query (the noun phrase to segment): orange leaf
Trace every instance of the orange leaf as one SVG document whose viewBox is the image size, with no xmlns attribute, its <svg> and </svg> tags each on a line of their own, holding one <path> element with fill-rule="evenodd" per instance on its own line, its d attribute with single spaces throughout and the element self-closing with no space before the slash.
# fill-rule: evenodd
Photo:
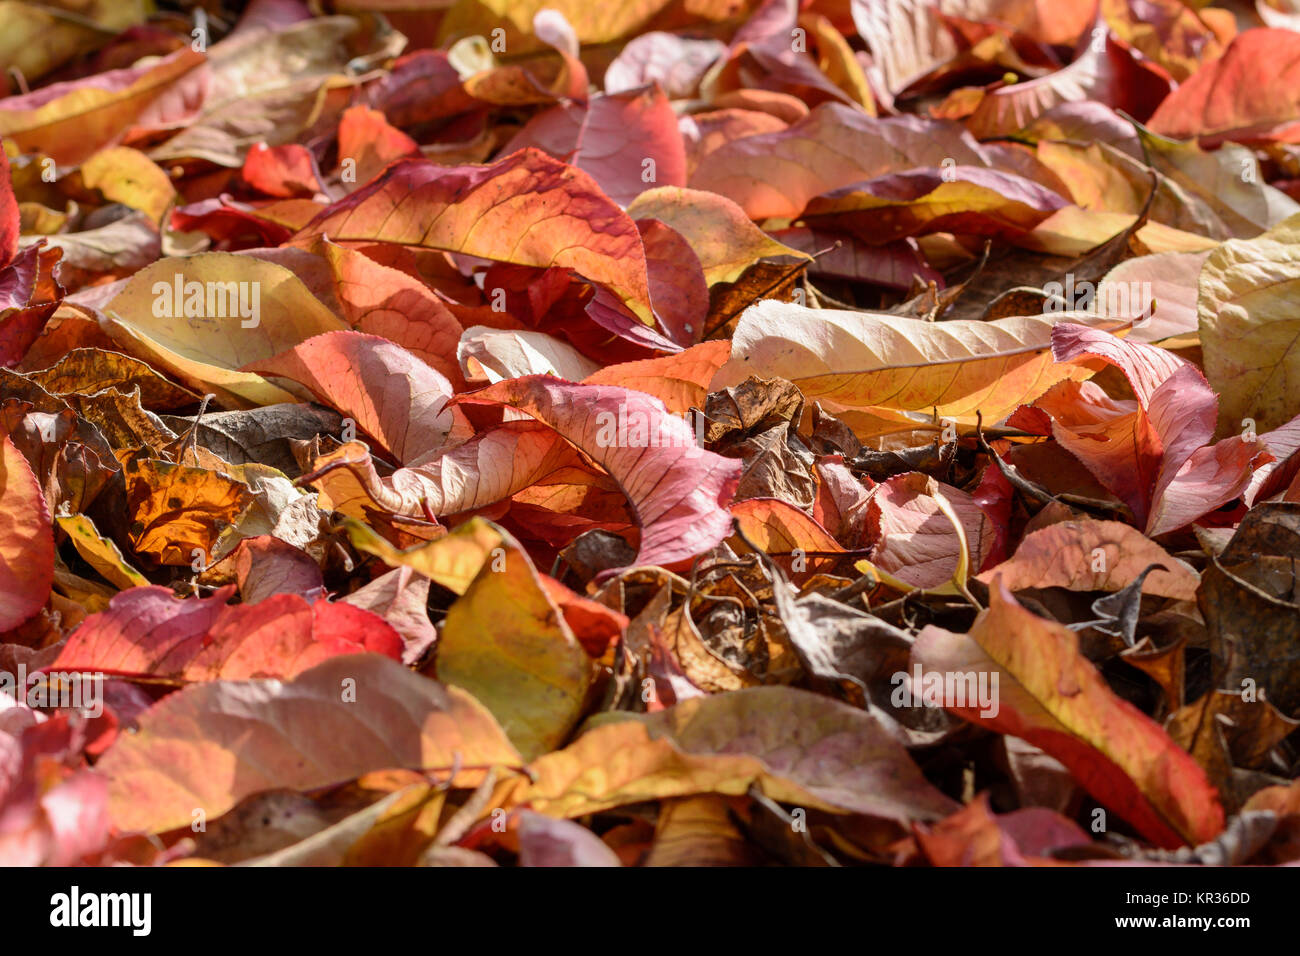
<svg viewBox="0 0 1300 956">
<path fill-rule="evenodd" d="M 912 664 L 926 674 L 913 696 L 954 679 L 962 698 L 942 696 L 945 708 L 973 723 L 1026 740 L 1062 762 L 1089 793 L 1128 821 L 1149 841 L 1166 848 L 1203 843 L 1217 836 L 1224 827 L 1224 811 L 1202 768 L 1155 722 L 1113 692 L 1092 664 L 1080 652 L 1075 632 L 1031 613 L 1016 602 L 999 578 L 990 586 L 990 607 L 980 615 L 969 635 L 956 634 L 931 625 L 922 630 L 913 648 Z M 986 709 L 963 690 L 977 686 L 992 690 L 992 706 Z"/>
<path fill-rule="evenodd" d="M 708 384 L 730 355 L 731 343 L 725 340 L 705 342 L 670 356 L 615 364 L 596 371 L 582 380 L 585 385 L 615 385 L 642 391 L 661 400 L 670 412 L 683 416 L 691 407 L 702 408 L 706 398 Z"/>
<path fill-rule="evenodd" d="M 339 242 L 386 242 L 437 249 L 538 268 L 566 267 L 612 291 L 647 324 L 652 324 L 645 254 L 635 222 L 600 190 L 591 176 L 533 149 L 526 149 L 486 166 L 441 167 L 422 159 L 396 161 L 378 179 L 325 210 L 292 240 L 300 245 L 323 235 Z"/>
<path fill-rule="evenodd" d="M 1198 71 L 1163 100 L 1147 125 L 1154 132 L 1175 139 L 1199 138 L 1202 146 L 1212 147 L 1228 140 L 1246 144 L 1276 140 L 1295 143 L 1300 135 L 1300 34 L 1284 29 L 1253 29 L 1237 35 L 1221 58 L 1205 62 Z"/>
<path fill-rule="evenodd" d="M 334 290 L 344 318 L 358 331 L 383 337 L 401 346 L 448 379 L 458 389 L 465 381 L 455 357 L 457 344 L 463 331 L 461 324 L 442 301 L 423 283 L 402 271 L 379 264 L 364 254 L 323 240 L 321 253 L 330 266 L 334 280 Z"/>
<path fill-rule="evenodd" d="M 393 161 L 406 157 L 419 155 L 418 144 L 403 132 L 389 124 L 383 112 L 363 106 L 354 106 L 344 111 L 338 125 L 338 152 L 340 163 L 349 160 L 355 163 L 355 182 L 367 183 Z"/>
<path fill-rule="evenodd" d="M 845 550 L 828 531 L 814 519 L 787 502 L 773 498 L 753 498 L 734 503 L 731 510 L 740 528 L 751 541 L 766 553 L 781 555 L 781 564 L 788 566 L 801 555 L 795 553 L 792 560 L 791 552 L 827 552 L 840 553 Z M 806 560 L 801 568 L 795 561 L 795 573 L 822 570 L 831 567 L 836 559 L 819 554 Z M 737 551 L 749 551 L 741 544 L 735 544 Z"/>
<path fill-rule="evenodd" d="M 979 576 L 979 580 L 990 583 L 998 576 L 1010 591 L 1031 588 L 1062 587 L 1071 590 L 1091 591 L 1095 590 L 1118 591 L 1130 583 L 1150 564 L 1162 565 L 1145 578 L 1143 592 L 1185 600 L 1195 600 L 1200 578 L 1192 569 L 1130 526 L 1119 522 L 1081 518 L 1051 525 L 1032 532 L 1023 538 L 1013 557 Z"/>
<path fill-rule="evenodd" d="M 53 583 L 55 550 L 50 512 L 39 484 L 26 459 L 6 434 L 0 441 L 0 632 L 8 631 L 34 615 L 45 605 Z"/>
<path fill-rule="evenodd" d="M 120 736 L 95 767 L 110 781 L 110 815 L 118 829 L 159 832 L 191 824 L 196 808 L 213 820 L 248 795 L 271 789 L 309 790 L 342 783 L 373 771 L 392 768 L 459 770 L 450 786 L 477 786 L 489 766 L 517 766 L 520 758 L 490 714 L 468 694 L 419 676 L 384 656 L 365 654 L 331 658 L 287 683 L 276 680 L 218 681 L 193 685 L 164 698 L 141 716 L 137 733 Z"/>
</svg>

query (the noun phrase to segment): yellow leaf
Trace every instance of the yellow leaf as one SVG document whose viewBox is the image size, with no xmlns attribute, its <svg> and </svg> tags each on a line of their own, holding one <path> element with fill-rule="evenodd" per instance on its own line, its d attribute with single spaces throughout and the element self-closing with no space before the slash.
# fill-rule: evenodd
<svg viewBox="0 0 1300 956">
<path fill-rule="evenodd" d="M 998 420 L 1062 380 L 1082 380 L 1094 374 L 1089 368 L 1054 363 L 1051 353 L 1051 329 L 1061 320 L 1108 328 L 1121 327 L 1127 317 L 1103 319 L 1086 311 L 1010 317 L 992 321 L 962 320 L 932 323 L 891 314 L 807 308 L 766 299 L 742 314 L 733 339 L 732 358 L 711 385 L 716 390 L 753 375 L 791 380 L 810 399 L 828 399 L 842 406 L 861 408 L 876 406 L 907 411 L 935 409 L 940 416 L 968 416 L 980 411 L 987 423 Z"/>
<path fill-rule="evenodd" d="M 582 713 L 593 665 L 544 587 L 527 554 L 513 542 L 505 546 L 503 560 L 487 562 L 461 598 L 450 607 L 438 643 L 436 665 L 439 680 L 466 690 L 490 710 L 520 753 L 528 760 L 554 749 L 567 737 Z"/>
<path fill-rule="evenodd" d="M 142 152 L 126 147 L 112 147 L 98 152 L 81 165 L 79 172 L 82 184 L 86 189 L 99 190 L 107 200 L 141 210 L 156 223 L 160 223 L 167 208 L 176 194 L 168 175 Z"/>
<path fill-rule="evenodd" d="M 730 352 L 730 343 L 724 340 L 702 342 L 680 352 L 657 358 L 629 361 L 605 367 L 584 378 L 583 384 L 616 385 L 644 392 L 662 400 L 670 413 L 683 416 L 691 407 L 703 408 L 709 383 L 720 367 L 726 362 Z"/>
<path fill-rule="evenodd" d="M 635 219 L 654 218 L 661 220 L 685 238 L 699 258 L 708 284 L 734 281 L 752 264 L 762 258 L 777 256 L 790 256 L 802 259 L 811 258 L 805 253 L 788 247 L 773 239 L 756 226 L 735 202 L 714 192 L 665 185 L 643 192 L 628 206 L 627 213 Z"/>
<path fill-rule="evenodd" d="M 504 555 L 503 545 L 512 539 L 486 519 L 473 518 L 437 540 L 405 550 L 396 548 L 366 525 L 352 519 L 345 520 L 344 524 L 354 547 L 378 557 L 391 566 L 407 566 L 457 594 L 465 594 L 485 563 L 495 558 L 499 561 Z M 499 550 L 500 556 L 492 554 Z"/>
<path fill-rule="evenodd" d="M 1210 254 L 1200 272 L 1198 309 L 1205 375 L 1220 397 L 1220 433 L 1227 434 L 1242 431 L 1244 418 L 1252 418 L 1258 433 L 1283 425 L 1300 412 L 1300 315 L 1294 305 L 1300 293 L 1300 213 L 1252 240 L 1228 240 Z"/>
<path fill-rule="evenodd" d="M 151 583 L 127 562 L 113 541 L 100 535 L 90 518 L 82 514 L 56 516 L 57 523 L 67 533 L 78 552 L 99 574 L 119 588 L 125 589 L 136 586 L 146 586 Z"/>
<path fill-rule="evenodd" d="M 318 334 L 349 329 L 348 325 L 322 305 L 296 276 L 286 268 L 248 256 L 223 253 L 206 253 L 190 257 L 163 259 L 137 272 L 103 308 L 109 318 L 108 333 L 130 352 L 171 373 L 197 391 L 215 393 L 223 404 L 240 407 L 299 401 L 301 397 L 256 374 L 238 371 L 243 366 L 275 356 Z M 175 289 L 180 282 L 180 302 Z"/>
</svg>

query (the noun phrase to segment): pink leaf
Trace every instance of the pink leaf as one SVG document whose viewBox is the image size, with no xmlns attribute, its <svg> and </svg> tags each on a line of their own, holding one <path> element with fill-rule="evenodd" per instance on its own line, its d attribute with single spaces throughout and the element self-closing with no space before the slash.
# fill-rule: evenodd
<svg viewBox="0 0 1300 956">
<path fill-rule="evenodd" d="M 351 331 L 337 331 L 314 336 L 289 350 L 243 369 L 261 374 L 282 376 L 306 386 L 317 398 L 355 420 L 357 429 L 371 436 L 401 464 L 417 464 L 437 456 L 445 445 L 468 438 L 469 428 L 460 413 L 445 406 L 454 389 L 448 379 L 396 344 L 380 337 Z"/>
<path fill-rule="evenodd" d="M 576 384 L 549 377 L 536 375 L 504 381 L 464 397 L 458 401 L 500 403 L 524 411 L 546 424 L 591 457 L 615 479 L 633 507 L 643 533 L 636 563 L 666 565 L 686 560 L 712 548 L 730 533 L 731 517 L 726 507 L 738 483 L 742 463 L 701 449 L 689 424 L 666 411 L 662 402 L 646 394 L 614 386 Z"/>
<path fill-rule="evenodd" d="M 932 479 L 920 472 L 909 472 L 889 479 L 873 491 L 867 517 L 869 538 L 875 544 L 870 561 L 881 569 L 918 588 L 936 587 L 952 580 L 958 564 L 960 546 L 956 529 L 941 509 L 932 491 Z M 961 522 L 970 553 L 970 572 L 979 569 L 996 536 L 995 527 L 970 495 L 949 485 L 935 482 L 938 491 L 944 496 Z"/>
</svg>

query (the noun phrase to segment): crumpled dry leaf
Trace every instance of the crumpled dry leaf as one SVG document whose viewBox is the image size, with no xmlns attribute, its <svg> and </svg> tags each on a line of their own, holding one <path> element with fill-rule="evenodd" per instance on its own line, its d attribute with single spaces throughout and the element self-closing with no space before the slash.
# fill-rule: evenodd
<svg viewBox="0 0 1300 956">
<path fill-rule="evenodd" d="M 897 820 L 933 818 L 951 812 L 955 805 L 931 787 L 880 723 L 864 712 L 791 688 L 770 687 L 741 690 L 726 695 L 691 699 L 657 714 L 630 720 L 623 714 L 590 729 L 565 749 L 550 753 L 531 764 L 535 782 L 519 784 L 510 797 L 549 814 L 571 817 L 639 800 L 704 793 L 743 794 L 755 783 L 776 800 L 835 811 L 851 811 Z M 625 752 L 617 767 L 605 763 L 611 751 Z M 726 714 L 726 721 L 709 720 L 712 714 Z"/>
<path fill-rule="evenodd" d="M 1293 569 L 1300 547 L 1300 511 L 1295 503 L 1263 504 L 1247 514 L 1226 549 L 1214 558 L 1205 572 L 1199 601 L 1215 651 L 1230 663 L 1222 687 L 1267 689 L 1268 700 L 1288 715 L 1300 716 L 1300 689 L 1297 669 L 1292 665 L 1300 633 L 1300 594 L 1296 588 Z"/>
</svg>

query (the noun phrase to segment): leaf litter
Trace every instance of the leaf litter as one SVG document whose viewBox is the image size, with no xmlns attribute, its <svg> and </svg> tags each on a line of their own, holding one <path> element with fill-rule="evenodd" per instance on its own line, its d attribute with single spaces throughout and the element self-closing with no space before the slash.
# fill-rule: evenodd
<svg viewBox="0 0 1300 956">
<path fill-rule="evenodd" d="M 1284 4 L 1064 0 L 1051 8 L 992 0 L 749 0 L 735 5 L 433 2 L 319 13 L 296 0 L 92 6 L 53 28 L 45 4 L 3 5 L 0 197 L 0 864 L 574 866 L 1282 864 L 1300 861 L 1300 341 L 1290 300 L 1300 280 L 1300 16 Z"/>
</svg>

